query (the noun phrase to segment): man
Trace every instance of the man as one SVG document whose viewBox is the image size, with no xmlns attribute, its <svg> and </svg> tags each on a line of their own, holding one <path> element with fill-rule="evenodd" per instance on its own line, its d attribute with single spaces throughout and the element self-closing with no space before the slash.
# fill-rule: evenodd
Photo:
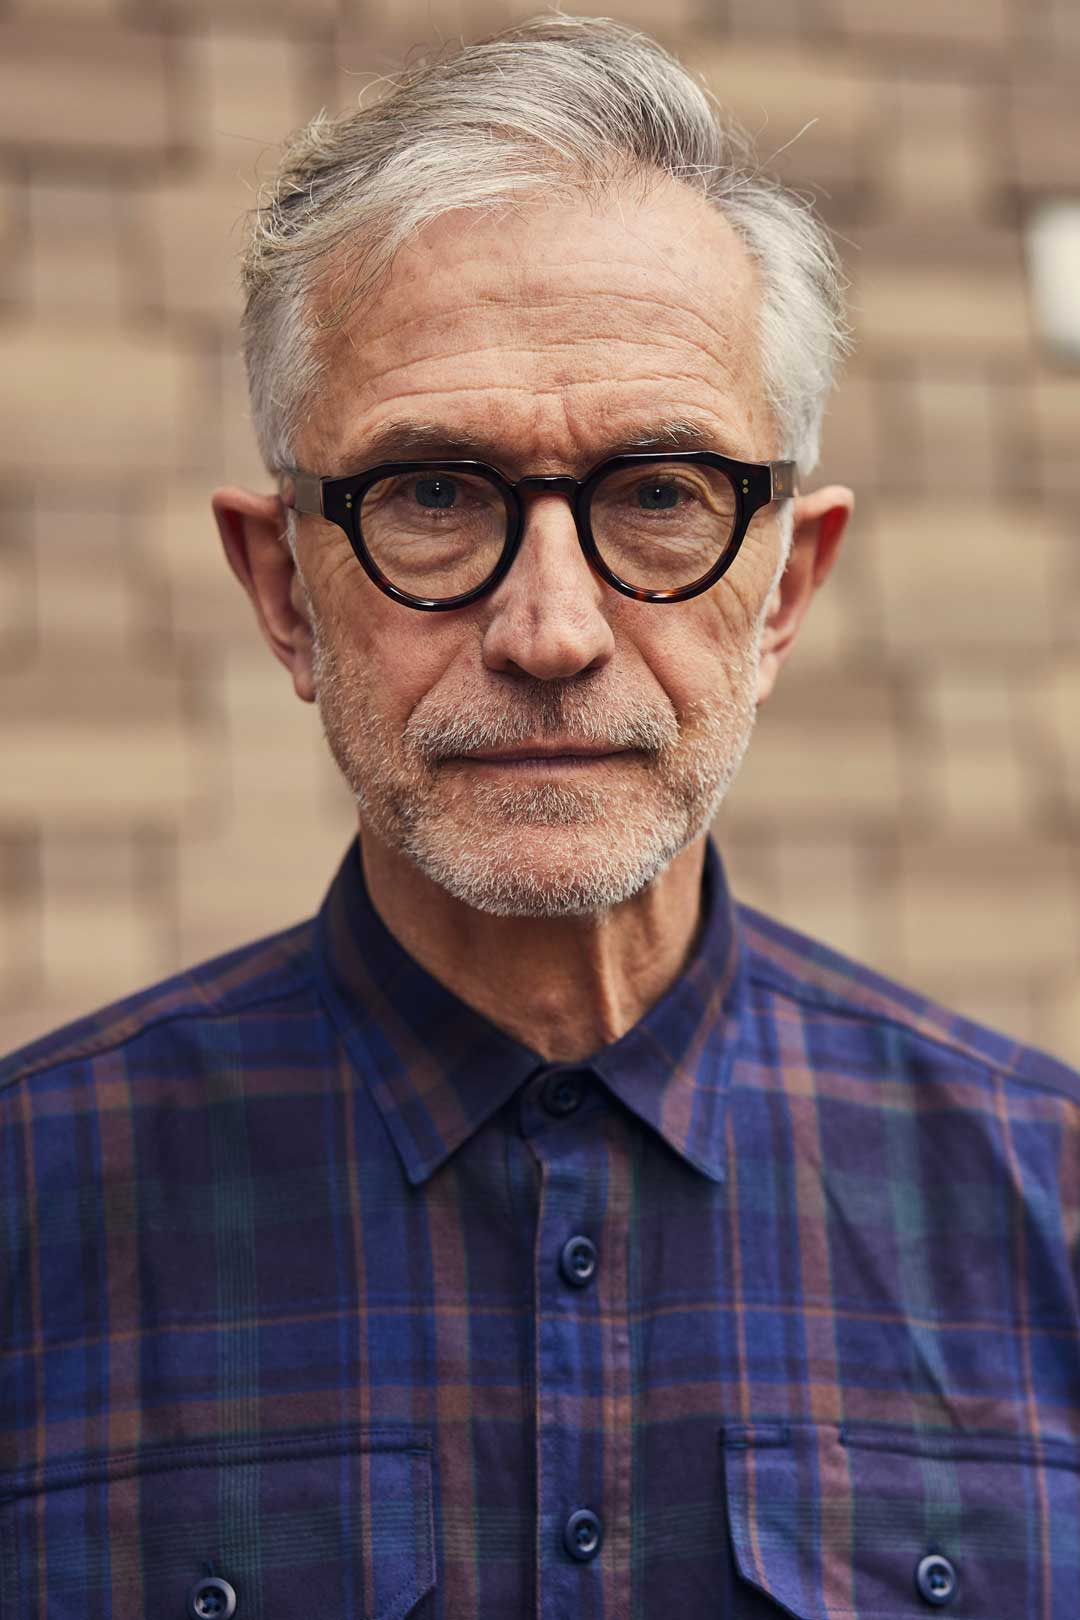
<svg viewBox="0 0 1080 1620">
<path fill-rule="evenodd" d="M 833 250 L 805 208 L 762 178 L 691 78 L 647 40 L 611 23 L 549 17 L 412 72 L 374 107 L 300 133 L 255 224 L 245 266 L 251 400 L 275 491 L 219 490 L 213 502 L 226 554 L 300 700 L 318 703 L 328 742 L 357 802 L 359 829 L 315 919 L 176 976 L 16 1053 L 3 1067 L 6 1301 L 0 1614 L 12 1617 L 620 1617 L 911 1617 L 936 1607 L 1002 1620 L 1074 1616 L 1080 1552 L 1079 1078 L 1048 1057 L 972 1025 L 732 900 L 708 830 L 843 534 L 852 492 L 810 486 L 824 399 L 844 336 Z"/>
</svg>

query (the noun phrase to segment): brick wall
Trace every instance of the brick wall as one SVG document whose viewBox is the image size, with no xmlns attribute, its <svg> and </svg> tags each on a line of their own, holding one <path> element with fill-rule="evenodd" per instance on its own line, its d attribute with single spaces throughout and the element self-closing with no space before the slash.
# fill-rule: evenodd
<svg viewBox="0 0 1080 1620">
<path fill-rule="evenodd" d="M 281 134 L 320 107 L 346 106 L 369 74 L 394 68 L 409 45 L 498 26 L 534 6 L 331 0 L 7 0 L 0 24 L 0 1050 L 196 960 L 311 914 L 355 823 L 312 709 L 296 702 L 224 560 L 207 508 L 208 491 L 222 479 L 261 483 L 237 356 L 235 266 L 242 214 Z M 1072 508 L 1080 488 L 1080 377 L 1041 355 L 1029 314 L 1021 227 L 1034 200 L 1078 184 L 1080 9 L 1070 0 L 628 0 L 617 13 L 673 44 L 753 130 L 786 179 L 810 193 L 843 239 L 860 341 L 830 415 L 824 476 L 853 483 L 860 501 L 852 533 L 756 735 L 718 829 L 738 895 L 976 1016 L 1080 1063 L 1080 651 L 1075 630 L 1080 564 Z"/>
</svg>

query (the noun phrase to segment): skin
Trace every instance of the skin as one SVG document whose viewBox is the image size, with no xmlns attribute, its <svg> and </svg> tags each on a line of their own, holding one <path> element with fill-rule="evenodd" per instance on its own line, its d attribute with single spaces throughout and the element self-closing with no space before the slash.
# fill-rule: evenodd
<svg viewBox="0 0 1080 1620">
<path fill-rule="evenodd" d="M 316 409 L 296 442 L 297 465 L 325 477 L 364 465 L 364 442 L 395 416 L 497 436 L 496 464 L 511 478 L 530 472 L 581 475 L 613 450 L 625 428 L 687 415 L 706 425 L 716 450 L 758 461 L 781 454 L 761 384 L 753 316 L 758 293 L 751 260 L 727 224 L 687 189 L 662 181 L 645 197 L 624 193 L 592 206 L 528 207 L 496 219 L 452 213 L 427 228 L 397 258 L 390 278 L 335 337 L 335 357 Z M 309 515 L 298 520 L 294 566 L 280 496 L 225 487 L 212 500 L 226 554 L 300 700 L 319 703 L 328 740 L 355 793 L 383 761 L 404 772 L 406 725 L 431 714 L 534 715 L 543 693 L 566 694 L 574 715 L 601 717 L 628 704 L 661 719 L 679 737 L 671 758 L 684 775 L 693 756 L 736 770 L 756 715 L 790 653 L 813 594 L 829 574 L 854 501 L 850 489 L 834 485 L 798 495 L 792 549 L 784 574 L 776 504 L 756 515 L 734 565 L 707 593 L 679 605 L 640 604 L 611 589 L 585 563 L 565 499 L 532 494 L 521 552 L 501 585 L 473 606 L 444 614 L 419 613 L 390 600 L 365 577 L 341 529 Z M 379 914 L 405 948 L 458 996 L 548 1059 L 579 1060 L 627 1031 L 683 970 L 697 933 L 706 831 L 697 827 L 663 868 L 621 903 L 588 915 L 496 916 L 454 895 L 395 842 L 393 818 L 378 796 L 357 812 L 366 880 Z M 489 857 L 543 888 L 614 847 L 632 848 L 662 816 L 655 776 L 639 753 L 511 763 L 462 758 L 440 761 L 425 789 L 433 837 L 456 849 L 491 833 L 493 794 L 529 795 L 549 781 L 595 806 L 572 826 L 530 821 L 496 832 Z"/>
</svg>

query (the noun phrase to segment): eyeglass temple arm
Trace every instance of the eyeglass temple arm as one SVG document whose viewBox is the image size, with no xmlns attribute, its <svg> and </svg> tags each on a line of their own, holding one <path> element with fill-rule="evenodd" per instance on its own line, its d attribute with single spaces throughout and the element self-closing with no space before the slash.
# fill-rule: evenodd
<svg viewBox="0 0 1080 1620">
<path fill-rule="evenodd" d="M 792 461 L 772 461 L 768 464 L 771 475 L 771 499 L 776 500 L 794 497 L 796 493 L 797 462 Z"/>
<path fill-rule="evenodd" d="M 299 472 L 292 468 L 282 467 L 281 472 L 283 477 L 288 480 L 289 486 L 282 493 L 282 500 L 284 504 L 303 514 L 323 516 L 322 480 L 317 477 Z"/>
</svg>

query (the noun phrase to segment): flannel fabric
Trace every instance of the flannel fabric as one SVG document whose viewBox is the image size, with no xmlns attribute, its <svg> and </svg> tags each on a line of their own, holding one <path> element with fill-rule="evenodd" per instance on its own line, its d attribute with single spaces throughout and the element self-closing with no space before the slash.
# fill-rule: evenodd
<svg viewBox="0 0 1080 1620">
<path fill-rule="evenodd" d="M 548 1064 L 455 999 L 400 948 L 370 906 L 354 839 L 316 917 L 173 977 L 29 1046 L 0 1064 L 3 1344 L 0 1383 L 0 1614 L 3 1620 L 301 1620 L 670 1620 L 912 1620 L 936 1607 L 983 1620 L 1074 1620 L 1080 1609 L 1080 1077 L 1046 1055 L 973 1025 L 733 900 L 711 844 L 696 952 L 682 977 L 636 1027 L 585 1063 Z"/>
</svg>

